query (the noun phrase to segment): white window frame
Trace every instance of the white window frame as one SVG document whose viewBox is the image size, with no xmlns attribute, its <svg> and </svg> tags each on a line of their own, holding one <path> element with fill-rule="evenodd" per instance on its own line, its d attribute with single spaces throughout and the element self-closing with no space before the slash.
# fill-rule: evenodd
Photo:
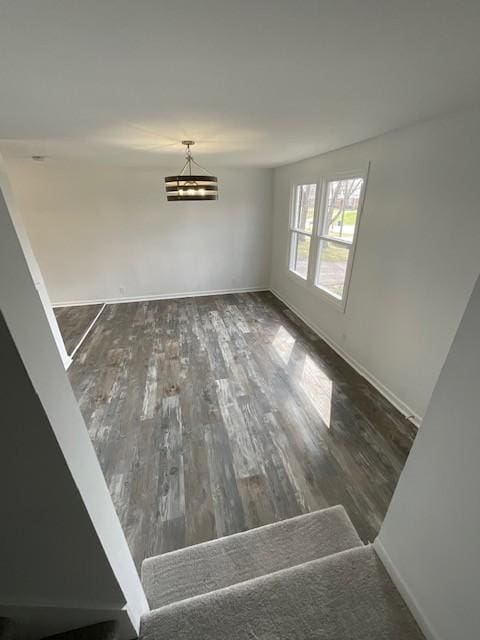
<svg viewBox="0 0 480 640">
<path fill-rule="evenodd" d="M 311 267 L 312 263 L 311 258 L 313 252 L 316 232 L 316 217 L 318 208 L 319 196 L 320 192 L 318 182 L 314 181 L 296 182 L 292 187 L 291 192 L 289 224 L 289 239 L 288 262 L 287 268 L 290 274 L 299 281 L 304 284 L 309 280 Z M 307 185 L 316 185 L 314 212 L 314 216 L 311 233 L 305 231 L 299 228 L 295 225 L 296 209 L 296 196 L 298 188 Z M 294 270 L 294 259 L 296 248 L 296 234 L 310 238 L 310 244 L 307 274 L 307 279 L 303 278 L 299 273 Z"/>
<path fill-rule="evenodd" d="M 366 168 L 330 173 L 315 181 L 302 181 L 292 184 L 291 191 L 289 225 L 289 236 L 287 262 L 287 271 L 289 276 L 323 300 L 332 304 L 343 313 L 346 307 L 349 291 L 365 196 L 369 169 L 369 164 Z M 330 181 L 343 180 L 362 177 L 363 181 L 358 204 L 357 215 L 353 238 L 351 243 L 327 236 L 323 232 L 326 209 L 327 188 Z M 296 233 L 309 234 L 294 228 L 295 204 L 297 187 L 306 184 L 317 184 L 316 191 L 313 231 L 311 236 L 307 279 L 303 278 L 294 271 L 292 265 L 294 253 L 294 239 Z M 349 254 L 345 276 L 342 299 L 315 283 L 320 261 L 320 247 L 322 239 L 338 245 L 344 245 L 349 248 Z"/>
</svg>

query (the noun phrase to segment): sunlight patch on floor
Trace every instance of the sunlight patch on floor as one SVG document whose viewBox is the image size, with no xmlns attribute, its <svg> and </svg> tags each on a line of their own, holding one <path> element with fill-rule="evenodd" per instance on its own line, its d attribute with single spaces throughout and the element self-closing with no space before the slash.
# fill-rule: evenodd
<svg viewBox="0 0 480 640">
<path fill-rule="evenodd" d="M 330 428 L 332 391 L 332 382 L 311 357 L 307 355 L 304 362 L 300 383 L 301 386 L 320 415 L 327 428 Z"/>
<path fill-rule="evenodd" d="M 272 343 L 272 345 L 284 363 L 288 364 L 293 348 L 295 344 L 295 338 L 282 326 L 280 326 Z"/>
</svg>

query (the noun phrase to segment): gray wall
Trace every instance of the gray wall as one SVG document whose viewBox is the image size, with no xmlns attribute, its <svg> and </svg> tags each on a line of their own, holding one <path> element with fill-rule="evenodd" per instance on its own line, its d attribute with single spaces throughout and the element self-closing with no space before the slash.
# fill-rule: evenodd
<svg viewBox="0 0 480 640">
<path fill-rule="evenodd" d="M 478 132 L 480 128 L 480 110 L 476 108 L 429 121 L 275 170 L 274 185 L 274 230 L 271 282 L 275 291 L 323 335 L 404 411 L 422 417 L 477 276 L 479 267 L 480 225 L 478 177 Z M 287 273 L 288 224 L 291 188 L 295 181 L 315 181 L 329 173 L 366 167 L 370 160 L 371 165 L 347 305 L 345 313 L 293 280 Z"/>
<path fill-rule="evenodd" d="M 40 600 L 45 603 L 59 604 L 59 595 L 62 603 L 72 604 L 87 601 L 123 605 L 125 600 L 102 548 L 39 399 L 35 392 L 4 319 L 0 315 L 0 343 L 2 347 L 2 445 L 0 449 L 0 466 L 2 494 L 2 524 L 0 528 L 0 546 L 2 557 L 0 577 L 0 603 L 14 603 Z"/>
<path fill-rule="evenodd" d="M 55 344 L 38 292 L 35 287 L 5 202 L 0 191 L 0 326 L 2 397 L 2 421 L 0 455 L 0 478 L 2 513 L 0 532 L 0 613 L 19 617 L 30 625 L 34 638 L 98 620 L 99 616 L 118 619 L 122 624 L 123 639 L 132 638 L 141 613 L 146 607 L 145 598 L 98 462 Z"/>
<path fill-rule="evenodd" d="M 30 159 L 7 158 L 7 167 L 17 205 L 22 217 L 53 303 L 62 303 L 171 296 L 198 292 L 263 288 L 268 287 L 271 249 L 272 186 L 273 171 L 265 169 L 224 169 L 219 172 L 219 200 L 193 203 L 166 202 L 164 176 L 172 173 L 172 166 L 152 169 L 135 167 L 125 168 L 119 166 L 50 158 L 41 164 Z"/>
<path fill-rule="evenodd" d="M 16 208 L 11 186 L 9 182 L 3 157 L 0 154 L 0 188 L 4 197 L 27 264 L 33 281 L 38 293 L 53 336 L 66 369 L 70 365 L 71 360 L 66 351 L 65 347 L 45 284 L 41 271 L 32 249 L 23 221 Z"/>
<path fill-rule="evenodd" d="M 380 551 L 404 589 L 411 602 L 426 622 L 431 637 L 440 640 L 472 640 L 480 635 L 480 420 L 479 402 L 480 388 L 480 278 L 473 292 L 434 391 L 426 416 L 399 482 L 377 542 Z"/>
</svg>

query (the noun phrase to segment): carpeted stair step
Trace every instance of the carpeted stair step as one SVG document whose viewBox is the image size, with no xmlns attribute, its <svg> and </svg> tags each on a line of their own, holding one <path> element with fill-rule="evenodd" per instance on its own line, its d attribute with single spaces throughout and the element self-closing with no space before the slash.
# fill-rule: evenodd
<svg viewBox="0 0 480 640">
<path fill-rule="evenodd" d="M 171 637 L 180 640 L 248 640 L 256 639 L 301 640 L 423 640 L 423 635 L 375 553 L 372 545 L 352 549 L 173 604 L 151 611 L 142 618 L 141 640 L 164 640 Z"/>
<path fill-rule="evenodd" d="M 342 551 L 362 544 L 342 505 L 330 508 L 286 520 L 147 559 L 142 563 L 142 581 L 151 609 L 156 609 L 171 603 L 210 592 Z"/>
</svg>

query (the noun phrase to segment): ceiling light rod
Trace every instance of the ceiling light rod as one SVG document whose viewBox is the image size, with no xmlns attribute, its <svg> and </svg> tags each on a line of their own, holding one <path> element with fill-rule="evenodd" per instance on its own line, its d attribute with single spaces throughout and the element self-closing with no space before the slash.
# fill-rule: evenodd
<svg viewBox="0 0 480 640">
<path fill-rule="evenodd" d="M 179 175 L 166 177 L 165 180 L 167 196 L 167 201 L 218 200 L 218 181 L 216 177 L 194 160 L 190 148 L 196 143 L 191 140 L 185 140 L 181 143 L 186 146 L 185 157 L 185 163 Z M 194 176 L 192 173 L 192 163 L 197 167 L 209 175 L 198 174 Z"/>
<path fill-rule="evenodd" d="M 193 174 L 192 173 L 191 168 L 191 164 L 193 159 L 191 154 L 190 147 L 194 145 L 196 143 L 193 141 L 189 140 L 186 140 L 182 141 L 182 144 L 187 146 L 185 154 L 186 161 L 184 166 L 181 172 L 180 171 L 180 175 L 183 175 L 188 165 L 189 172 L 189 175 Z"/>
</svg>

